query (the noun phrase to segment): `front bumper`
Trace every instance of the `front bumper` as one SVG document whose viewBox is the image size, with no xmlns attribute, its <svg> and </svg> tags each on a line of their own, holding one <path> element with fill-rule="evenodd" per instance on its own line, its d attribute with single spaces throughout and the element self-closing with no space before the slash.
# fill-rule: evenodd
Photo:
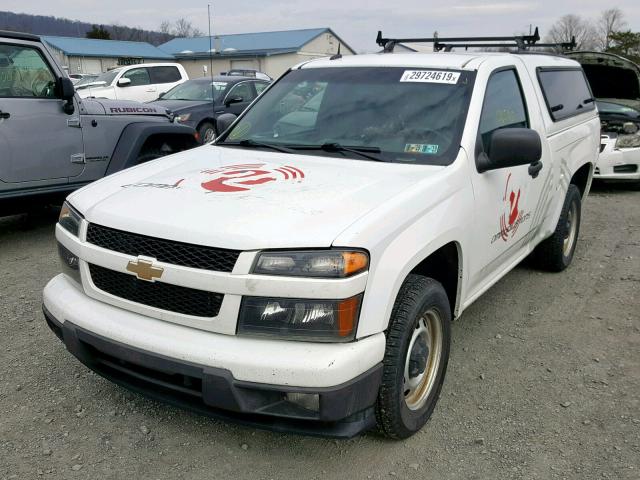
<svg viewBox="0 0 640 480">
<path fill-rule="evenodd" d="M 308 344 L 236 337 L 206 332 L 153 319 L 101 303 L 88 297 L 64 276 L 58 276 L 46 287 L 44 295 L 44 312 L 48 324 L 72 354 L 94 371 L 120 385 L 153 398 L 213 416 L 272 430 L 348 438 L 375 426 L 374 408 L 382 372 L 380 360 L 370 362 L 381 343 L 384 352 L 384 334 L 348 344 Z M 285 399 L 287 393 L 318 394 L 318 409 L 308 409 Z M 235 349 L 236 358 L 230 358 L 230 348 Z M 202 354 L 203 345 L 209 357 Z M 242 358 L 244 365 L 236 364 Z"/>
<path fill-rule="evenodd" d="M 594 178 L 602 180 L 626 180 L 635 181 L 640 180 L 640 148 L 615 148 L 616 139 L 603 136 L 601 140 L 601 152 L 598 159 L 594 173 Z"/>
</svg>

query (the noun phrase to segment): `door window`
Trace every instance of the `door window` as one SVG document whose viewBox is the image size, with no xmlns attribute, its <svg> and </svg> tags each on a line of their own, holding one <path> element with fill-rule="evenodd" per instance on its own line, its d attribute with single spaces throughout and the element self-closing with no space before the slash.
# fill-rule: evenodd
<svg viewBox="0 0 640 480">
<path fill-rule="evenodd" d="M 150 80 L 152 84 L 156 84 L 173 83 L 180 81 L 182 77 L 177 67 L 173 66 L 163 66 L 159 67 L 151 67 L 147 69 L 150 71 Z"/>
<path fill-rule="evenodd" d="M 235 97 L 242 97 L 243 102 L 248 102 L 252 101 L 255 97 L 253 90 L 249 81 L 243 82 L 236 85 L 232 89 L 229 93 L 226 98 L 229 99 Z"/>
<path fill-rule="evenodd" d="M 497 72 L 490 77 L 487 87 L 480 123 L 479 132 L 484 150 L 487 154 L 493 132 L 503 128 L 525 128 L 529 127 L 527 111 L 517 75 L 515 70 L 510 69 Z"/>
<path fill-rule="evenodd" d="M 269 83 L 265 82 L 255 82 L 254 84 L 257 94 L 258 95 L 259 95 L 268 87 Z"/>
<path fill-rule="evenodd" d="M 137 86 L 148 85 L 151 83 L 149 73 L 147 68 L 136 68 L 129 71 L 123 74 L 122 78 L 127 78 L 131 80 L 130 86 Z"/>
<path fill-rule="evenodd" d="M 0 44 L 0 97 L 41 98 L 55 98 L 55 77 L 39 50 L 29 47 L 7 44 Z"/>
<path fill-rule="evenodd" d="M 554 121 L 560 120 L 595 109 L 595 102 L 584 74 L 581 69 L 566 69 L 558 70 L 540 69 L 538 73 L 539 79 L 550 114 Z"/>
</svg>

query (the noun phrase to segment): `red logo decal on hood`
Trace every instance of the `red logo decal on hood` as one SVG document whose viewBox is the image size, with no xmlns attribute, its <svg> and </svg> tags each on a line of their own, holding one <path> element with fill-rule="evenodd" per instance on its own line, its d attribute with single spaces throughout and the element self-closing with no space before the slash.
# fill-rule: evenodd
<svg viewBox="0 0 640 480">
<path fill-rule="evenodd" d="M 281 180 L 295 180 L 299 181 L 305 178 L 304 172 L 297 167 L 289 166 L 284 166 L 273 168 L 266 167 L 265 164 L 244 164 L 240 165 L 234 165 L 224 166 L 217 169 L 203 171 L 202 173 L 215 176 L 212 179 L 201 183 L 202 188 L 211 192 L 240 192 L 249 190 L 256 186 Z"/>
</svg>

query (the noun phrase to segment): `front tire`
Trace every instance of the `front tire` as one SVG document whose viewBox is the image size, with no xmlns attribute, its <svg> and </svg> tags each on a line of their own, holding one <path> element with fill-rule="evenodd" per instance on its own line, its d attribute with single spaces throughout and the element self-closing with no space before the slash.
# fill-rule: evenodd
<svg viewBox="0 0 640 480">
<path fill-rule="evenodd" d="M 217 135 L 215 127 L 211 122 L 205 122 L 198 128 L 198 132 L 201 143 L 204 144 L 210 143 L 216 139 Z"/>
<path fill-rule="evenodd" d="M 536 266 L 549 271 L 558 272 L 562 271 L 568 267 L 571 263 L 574 255 L 578 240 L 581 217 L 581 196 L 580 191 L 576 185 L 570 184 L 564 202 L 559 220 L 553 235 L 542 242 L 536 248 L 533 255 Z"/>
<path fill-rule="evenodd" d="M 407 438 L 421 429 L 429 419 L 437 403 L 444 379 L 449 356 L 451 337 L 451 311 L 448 297 L 442 285 L 433 279 L 418 275 L 411 274 L 407 278 L 401 288 L 393 308 L 389 327 L 386 334 L 387 338 L 385 356 L 383 360 L 383 375 L 376 405 L 376 418 L 378 428 L 385 436 L 396 439 Z"/>
</svg>

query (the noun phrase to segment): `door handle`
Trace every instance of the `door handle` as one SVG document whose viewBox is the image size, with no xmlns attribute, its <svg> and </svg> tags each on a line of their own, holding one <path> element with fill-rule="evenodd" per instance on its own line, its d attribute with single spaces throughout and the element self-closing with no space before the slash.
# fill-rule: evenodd
<svg viewBox="0 0 640 480">
<path fill-rule="evenodd" d="M 10 118 L 10 113 L 6 112 L 4 112 L 0 110 L 0 119 L 6 119 Z"/>
<path fill-rule="evenodd" d="M 535 179 L 536 178 L 543 167 L 543 163 L 539 160 L 529 165 L 528 170 L 529 175 L 533 178 Z"/>
</svg>

